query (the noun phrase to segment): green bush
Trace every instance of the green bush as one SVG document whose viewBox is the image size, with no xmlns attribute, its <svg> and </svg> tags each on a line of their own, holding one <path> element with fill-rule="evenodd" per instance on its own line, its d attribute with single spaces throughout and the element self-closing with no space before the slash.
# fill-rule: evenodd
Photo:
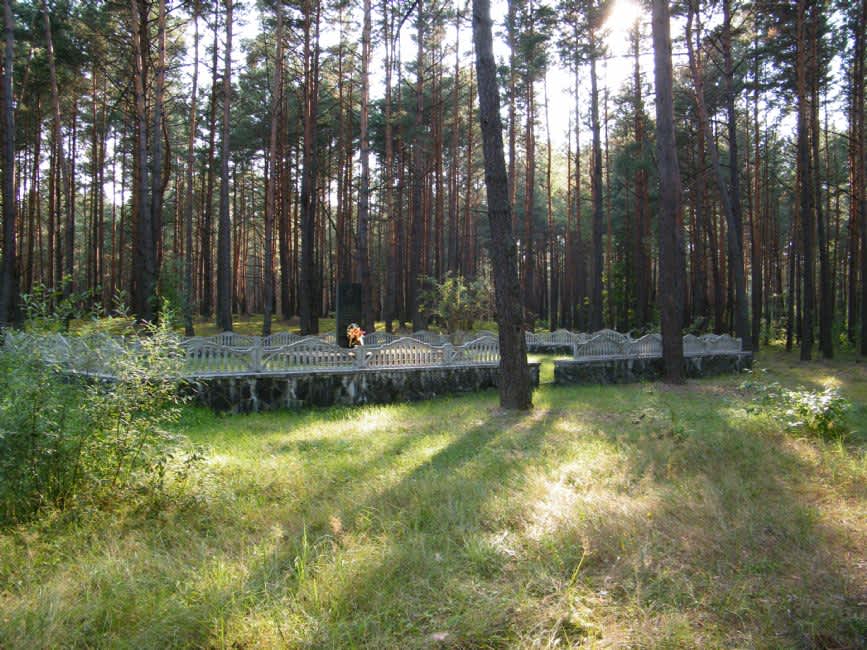
<svg viewBox="0 0 867 650">
<path fill-rule="evenodd" d="M 767 384 L 749 381 L 741 384 L 741 389 L 757 393 L 749 410 L 767 412 L 785 422 L 788 429 L 802 432 L 824 438 L 839 438 L 848 435 L 847 416 L 852 404 L 834 388 L 827 388 L 823 390 L 810 390 L 802 386 L 794 390 L 782 387 L 778 382 Z"/>
<path fill-rule="evenodd" d="M 793 428 L 799 428 L 809 433 L 826 438 L 844 436 L 848 431 L 846 424 L 846 416 L 851 406 L 850 402 L 842 396 L 836 388 L 827 388 L 822 391 L 799 390 L 787 391 L 787 400 L 788 407 L 785 414 L 790 418 L 789 426 Z"/>
<path fill-rule="evenodd" d="M 104 503 L 142 489 L 153 490 L 162 486 L 168 461 L 176 455 L 178 441 L 165 427 L 179 416 L 180 398 L 178 389 L 180 356 L 176 338 L 164 327 L 152 327 L 148 335 L 120 352 L 110 362 L 115 381 L 86 381 L 65 375 L 36 356 L 5 350 L 0 351 L 0 523 L 24 520 L 43 507 L 65 508 L 78 501 Z"/>
<path fill-rule="evenodd" d="M 493 287 L 482 276 L 469 282 L 462 276 L 448 271 L 441 282 L 426 276 L 423 281 L 426 288 L 419 294 L 421 307 L 426 316 L 451 333 L 459 330 L 472 331 L 476 321 L 481 320 L 490 315 L 493 302 Z"/>
</svg>

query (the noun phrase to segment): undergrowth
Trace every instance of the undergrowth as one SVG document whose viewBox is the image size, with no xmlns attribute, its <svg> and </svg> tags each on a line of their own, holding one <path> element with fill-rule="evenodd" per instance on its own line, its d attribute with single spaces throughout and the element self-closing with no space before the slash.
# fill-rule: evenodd
<svg viewBox="0 0 867 650">
<path fill-rule="evenodd" d="M 801 417 L 759 407 L 742 376 L 695 381 L 678 388 L 657 383 L 615 387 L 541 387 L 534 396 L 535 410 L 525 415 L 502 414 L 494 392 L 428 402 L 227 417 L 185 406 L 174 432 L 203 447 L 204 460 L 185 477 L 187 497 L 144 509 L 125 501 L 112 508 L 77 508 L 74 518 L 52 510 L 0 532 L 0 647 L 471 648 L 641 647 L 646 648 L 859 648 L 867 637 L 867 444 L 862 417 L 867 400 L 864 366 L 850 362 L 799 364 L 780 354 L 764 352 L 752 381 L 819 394 L 834 387 L 853 407 L 843 416 L 849 436 L 792 435 L 787 424 Z"/>
</svg>

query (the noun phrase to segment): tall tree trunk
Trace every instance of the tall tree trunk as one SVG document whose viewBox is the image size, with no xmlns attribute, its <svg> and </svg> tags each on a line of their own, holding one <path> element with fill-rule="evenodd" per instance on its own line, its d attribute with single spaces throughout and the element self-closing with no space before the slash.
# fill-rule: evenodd
<svg viewBox="0 0 867 650">
<path fill-rule="evenodd" d="M 61 192 L 55 179 L 53 194 L 56 198 L 51 213 L 51 217 L 55 224 L 54 235 L 54 265 L 56 288 L 63 289 L 66 295 L 72 289 L 63 278 L 63 256 L 65 248 L 60 234 L 61 230 L 59 211 L 60 205 L 60 196 L 64 197 L 64 204 L 67 226 L 68 226 L 72 207 L 69 199 L 72 195 L 68 170 L 64 153 L 60 104 L 53 39 L 49 14 L 45 0 L 40 0 L 41 10 L 43 18 L 49 69 L 53 114 L 53 135 L 55 151 L 55 170 L 59 169 L 63 188 Z M 66 238 L 75 235 L 67 229 Z"/>
<path fill-rule="evenodd" d="M 713 137 L 705 102 L 701 64 L 692 42 L 692 23 L 695 13 L 693 3 L 689 3 L 686 31 L 686 40 L 695 93 L 695 99 L 700 128 L 704 130 L 711 156 L 711 161 L 726 222 L 727 246 L 729 257 L 729 266 L 734 285 L 736 334 L 742 341 L 745 349 L 749 349 L 751 341 L 748 328 L 748 315 L 745 284 L 739 198 L 734 192 L 737 187 L 733 180 L 731 194 L 727 186 L 719 156 L 719 151 Z M 737 139 L 730 126 L 729 137 Z M 733 98 L 730 98 L 733 112 Z"/>
<path fill-rule="evenodd" d="M 230 132 L 232 26 L 233 0 L 225 0 L 226 16 L 226 40 L 224 56 L 223 89 L 223 104 L 221 130 L 221 168 L 217 267 L 217 326 L 222 331 L 232 331 L 232 296 L 233 292 L 232 279 L 231 236 L 229 185 Z"/>
<path fill-rule="evenodd" d="M 163 133 L 164 123 L 163 112 L 165 80 L 166 38 L 166 0 L 158 0 L 158 14 L 157 61 L 155 73 L 154 93 L 151 137 L 152 141 L 151 148 L 153 170 L 151 177 L 151 207 L 152 249 L 145 253 L 153 258 L 154 277 L 154 295 L 159 276 L 159 244 L 161 240 L 163 215 L 163 194 L 165 185 L 163 177 Z M 155 316 L 158 316 L 159 305 L 154 305 Z"/>
<path fill-rule="evenodd" d="M 77 193 L 75 175 L 76 168 L 78 133 L 78 97 L 74 96 L 72 104 L 69 158 L 64 163 L 63 169 L 67 170 L 68 182 L 65 187 L 67 193 L 65 199 L 66 206 L 63 245 L 63 264 L 65 281 L 64 286 L 64 295 L 71 295 L 76 288 L 74 271 L 75 267 L 75 233 L 76 211 L 76 197 Z"/>
<path fill-rule="evenodd" d="M 17 199 L 15 192 L 14 178 L 15 160 L 15 133 L 13 83 L 14 45 L 14 18 L 11 6 L 11 0 L 4 0 L 4 53 L 2 102 L 3 108 L 3 222 L 3 256 L 0 271 L 0 327 L 9 324 L 18 324 L 20 320 L 17 302 L 19 290 L 17 249 L 16 241 Z"/>
<path fill-rule="evenodd" d="M 385 80 L 384 129 L 383 192 L 384 219 L 387 226 L 387 246 L 385 270 L 386 274 L 384 304 L 385 331 L 392 332 L 394 319 L 398 317 L 398 301 L 399 271 L 397 262 L 398 252 L 398 223 L 399 217 L 393 203 L 394 199 L 394 130 L 392 120 L 392 80 L 394 49 L 393 24 L 394 12 L 390 10 L 388 0 L 382 2 Z"/>
<path fill-rule="evenodd" d="M 796 328 L 795 317 L 796 279 L 797 245 L 797 239 L 798 233 L 796 225 L 796 218 L 792 220 L 791 231 L 788 248 L 789 247 L 787 281 L 787 309 L 785 343 L 785 348 L 787 352 L 791 352 Z"/>
<path fill-rule="evenodd" d="M 135 121 L 134 127 L 135 139 L 135 166 L 133 196 L 135 197 L 133 258 L 132 262 L 133 310 L 140 321 L 153 322 L 156 313 L 153 298 L 156 287 L 156 275 L 155 260 L 152 254 L 154 247 L 148 176 L 147 153 L 147 126 L 145 102 L 146 85 L 143 43 L 146 43 L 145 24 L 142 20 L 143 8 L 138 0 L 131 0 L 132 42 L 134 69 Z"/>
<path fill-rule="evenodd" d="M 424 5 L 423 0 L 417 0 L 417 19 L 416 102 L 416 109 L 412 155 L 413 178 L 412 183 L 412 207 L 411 244 L 408 286 L 408 301 L 414 331 L 424 329 L 426 323 L 422 313 L 419 298 L 421 286 L 421 277 L 424 267 L 422 263 L 424 227 L 423 189 L 425 181 L 425 158 L 423 154 L 424 140 L 424 75 L 425 63 L 424 59 L 425 25 Z"/>
<path fill-rule="evenodd" d="M 637 21 L 633 33 L 633 49 L 634 67 L 633 76 L 634 90 L 633 94 L 634 130 L 639 165 L 634 174 L 635 184 L 635 217 L 633 239 L 633 280 L 635 284 L 635 300 L 636 306 L 635 321 L 641 328 L 651 321 L 650 306 L 650 256 L 647 249 L 650 235 L 650 215 L 647 171 L 644 164 L 645 131 L 643 93 L 640 69 L 640 27 Z"/>
<path fill-rule="evenodd" d="M 758 36 L 759 32 L 757 29 L 754 39 L 754 59 L 753 76 L 754 90 L 753 95 L 754 155 L 753 173 L 754 179 L 753 201 L 751 211 L 751 257 L 752 325 L 751 332 L 753 349 L 758 351 L 761 328 L 763 295 L 762 260 L 762 229 L 761 225 L 764 221 L 761 208 L 761 186 L 760 149 L 761 137 L 759 127 L 759 95 L 761 64 L 758 49 L 759 45 Z"/>
<path fill-rule="evenodd" d="M 516 246 L 511 229 L 508 182 L 503 152 L 502 127 L 499 113 L 500 107 L 492 40 L 489 0 L 473 0 L 473 25 L 479 98 L 479 115 L 482 134 L 489 223 L 491 231 L 491 254 L 493 265 L 500 349 L 500 404 L 502 408 L 526 410 L 532 407 L 532 397 L 522 319 L 520 283 L 518 278 Z"/>
<path fill-rule="evenodd" d="M 659 295 L 666 381 L 678 383 L 683 381 L 683 351 L 681 330 L 683 319 L 683 307 L 681 301 L 683 293 L 684 269 L 682 233 L 678 225 L 681 185 L 675 138 L 674 122 L 670 22 L 668 0 L 652 0 L 652 24 L 656 97 L 657 135 L 657 156 L 659 171 L 660 192 L 658 229 L 659 243 Z"/>
<path fill-rule="evenodd" d="M 730 210 L 726 209 L 726 214 L 729 234 L 727 240 L 729 252 L 730 266 L 734 283 L 735 298 L 734 315 L 736 336 L 742 340 L 745 349 L 752 349 L 744 266 L 743 239 L 743 222 L 740 189 L 740 172 L 738 156 L 737 119 L 735 104 L 734 72 L 731 49 L 731 0 L 723 0 L 723 13 L 722 44 L 724 64 L 724 77 L 729 153 L 729 200 Z M 726 188 L 722 185 L 719 192 L 724 193 Z"/>
<path fill-rule="evenodd" d="M 517 10 L 518 0 L 508 0 L 508 5 L 506 25 L 506 33 L 509 50 L 508 129 L 508 154 L 509 158 L 508 167 L 509 203 L 511 216 L 513 220 L 512 225 L 513 232 L 518 227 L 514 220 L 516 216 L 517 180 L 516 175 L 517 165 L 517 81 L 519 48 L 518 39 Z M 518 262 L 520 268 L 520 258 Z"/>
<path fill-rule="evenodd" d="M 853 81 L 857 84 L 857 105 L 854 110 L 856 127 L 858 134 L 856 149 L 857 161 L 857 180 L 860 184 L 860 190 L 857 197 L 857 233 L 849 236 L 856 238 L 860 232 L 861 294 L 860 298 L 861 310 L 861 331 L 860 350 L 861 354 L 867 356 L 867 146 L 865 146 L 865 55 L 867 35 L 867 0 L 861 0 L 857 24 L 856 51 L 857 64 L 860 71 L 860 77 L 854 77 Z M 851 311 L 853 324 L 851 326 L 854 334 L 854 318 L 856 311 L 852 306 Z M 854 285 L 856 273 L 852 272 L 852 281 Z"/>
<path fill-rule="evenodd" d="M 831 285 L 832 270 L 830 265 L 827 221 L 829 214 L 823 207 L 821 194 L 820 119 L 819 114 L 820 54 L 818 9 L 814 6 L 808 27 L 807 37 L 810 43 L 810 57 L 809 78 L 810 92 L 812 97 L 810 118 L 813 178 L 815 196 L 814 201 L 819 262 L 819 342 L 822 355 L 828 359 L 833 358 L 833 342 L 832 338 L 833 318 L 833 295 Z"/>
<path fill-rule="evenodd" d="M 191 97 L 189 132 L 187 145 L 186 178 L 184 206 L 184 293 L 183 316 L 186 336 L 191 336 L 195 333 L 193 323 L 193 228 L 193 169 L 195 162 L 195 144 L 197 124 L 197 104 L 198 82 L 199 52 L 199 25 L 198 20 L 200 11 L 199 0 L 194 0 L 193 16 L 194 24 L 194 55 Z"/>
<path fill-rule="evenodd" d="M 546 70 L 544 85 L 545 117 L 545 124 L 547 141 L 546 176 L 547 210 L 547 237 L 548 266 L 550 273 L 548 285 L 548 318 L 550 331 L 555 331 L 558 327 L 559 304 L 560 300 L 558 283 L 560 274 L 558 262 L 558 253 L 559 247 L 553 219 L 552 180 L 552 154 L 551 127 L 549 110 L 548 79 Z"/>
<path fill-rule="evenodd" d="M 209 110 L 208 167 L 206 187 L 203 198 L 201 234 L 201 245 L 202 291 L 200 309 L 200 315 L 210 317 L 213 312 L 213 247 L 212 243 L 213 229 L 213 191 L 216 177 L 215 162 L 217 123 L 217 101 L 219 93 L 218 81 L 219 47 L 219 0 L 215 0 L 213 18 L 214 23 L 213 32 L 213 46 L 211 66 L 211 73 L 212 83 Z"/>
<path fill-rule="evenodd" d="M 278 134 L 280 149 L 278 161 L 279 165 L 280 192 L 279 197 L 279 209 L 277 218 L 279 259 L 280 267 L 280 297 L 281 313 L 284 319 L 288 320 L 293 313 L 292 284 L 294 269 L 290 252 L 290 221 L 291 205 L 290 200 L 293 189 L 292 165 L 289 159 L 289 129 L 285 119 L 280 119 L 278 126 Z M 284 77 L 283 86 L 280 90 L 282 115 L 288 114 L 287 103 L 288 99 L 285 91 L 286 83 Z"/>
<path fill-rule="evenodd" d="M 532 328 L 538 315 L 535 271 L 535 234 L 534 230 L 535 204 L 535 175 L 536 167 L 535 152 L 536 148 L 535 133 L 535 80 L 533 64 L 528 69 L 526 84 L 526 109 L 525 142 L 526 155 L 525 166 L 524 215 L 524 262 L 523 266 L 524 276 L 524 296 L 525 318 Z M 530 11 L 532 16 L 532 7 Z"/>
<path fill-rule="evenodd" d="M 283 38 L 283 5 L 279 3 L 274 7 L 277 15 L 275 39 L 276 47 L 274 64 L 275 68 L 271 102 L 271 125 L 270 123 L 268 173 L 265 210 L 263 308 L 263 318 L 262 337 L 271 335 L 271 323 L 274 304 L 273 288 L 274 281 L 273 237 L 276 206 L 276 189 L 280 176 L 278 159 L 278 133 L 282 112 Z"/>
<path fill-rule="evenodd" d="M 303 24 L 304 40 L 303 50 L 304 66 L 304 84 L 302 117 L 304 133 L 303 142 L 303 172 L 301 188 L 301 239 L 300 302 L 301 332 L 305 334 L 318 334 L 317 291 L 317 267 L 315 255 L 318 169 L 318 152 L 316 148 L 318 108 L 319 40 L 319 3 L 312 0 L 305 0 Z"/>
<path fill-rule="evenodd" d="M 362 288 L 362 326 L 365 331 L 374 331 L 371 278 L 368 249 L 369 232 L 368 234 L 370 182 L 368 129 L 369 99 L 369 66 L 371 43 L 371 0 L 363 0 L 364 11 L 362 37 L 361 105 L 360 124 L 360 151 L 361 173 L 358 204 L 358 256 L 359 270 Z"/>
<path fill-rule="evenodd" d="M 865 123 L 865 39 L 867 39 L 867 0 L 860 0 L 857 16 L 852 22 L 853 57 L 850 67 L 849 114 L 849 187 L 850 199 L 849 203 L 848 248 L 848 302 L 847 335 L 851 345 L 856 343 L 858 330 L 859 302 L 858 280 L 859 268 L 859 254 L 862 259 L 867 253 L 860 245 L 861 232 L 867 226 L 864 222 L 861 208 L 867 187 L 865 187 Z M 865 341 L 862 353 L 867 353 L 867 336 L 861 338 Z M 867 335 L 867 323 L 862 331 Z M 867 292 L 867 282 L 863 282 L 864 288 Z"/>
<path fill-rule="evenodd" d="M 460 32 L 462 15 L 459 11 L 455 13 L 455 53 L 452 95 L 452 115 L 450 148 L 452 157 L 449 172 L 449 194 L 447 270 L 453 273 L 457 273 L 459 269 L 458 253 L 459 249 L 458 215 L 459 193 L 460 142 L 461 110 L 459 98 L 460 80 Z"/>
<path fill-rule="evenodd" d="M 809 138 L 810 102 L 808 88 L 808 66 L 809 46 L 807 30 L 807 0 L 798 0 L 797 9 L 797 49 L 796 60 L 797 126 L 797 163 L 799 174 L 801 224 L 803 243 L 803 318 L 801 330 L 801 360 L 810 360 L 812 356 L 813 339 L 815 290 L 814 285 L 815 264 L 814 259 L 814 233 L 815 229 L 813 185 Z"/>
<path fill-rule="evenodd" d="M 596 66 L 597 59 L 595 26 L 590 26 L 590 59 L 592 150 L 593 157 L 592 166 L 591 188 L 593 207 L 592 232 L 592 271 L 590 329 L 595 332 L 602 328 L 603 320 L 603 254 L 602 241 L 603 219 L 602 170 L 601 132 L 599 112 L 599 96 Z"/>
</svg>

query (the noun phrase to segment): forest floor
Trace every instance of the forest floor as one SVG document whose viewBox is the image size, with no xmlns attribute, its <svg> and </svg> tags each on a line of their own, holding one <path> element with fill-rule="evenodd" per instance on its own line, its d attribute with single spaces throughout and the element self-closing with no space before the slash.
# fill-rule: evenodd
<svg viewBox="0 0 867 650">
<path fill-rule="evenodd" d="M 850 359 L 804 364 L 778 350 L 761 351 L 753 374 L 694 381 L 675 387 L 654 383 L 612 387 L 559 387 L 544 383 L 534 394 L 534 411 L 519 416 L 498 411 L 496 392 L 419 403 L 224 417 L 187 407 L 178 429 L 206 451 L 204 464 L 159 507 L 115 507 L 51 515 L 0 533 L 0 648 L 111 646 L 138 648 L 194 647 L 473 648 L 525 647 L 858 648 L 867 640 L 867 364 Z M 847 441 L 827 441 L 784 430 L 783 417 L 756 407 L 755 399 L 772 383 L 816 389 L 835 385 L 852 403 Z"/>
</svg>

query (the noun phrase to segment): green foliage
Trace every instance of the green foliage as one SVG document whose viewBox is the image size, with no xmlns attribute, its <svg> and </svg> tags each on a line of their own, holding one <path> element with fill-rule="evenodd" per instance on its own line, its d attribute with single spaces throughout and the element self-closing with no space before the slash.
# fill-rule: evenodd
<svg viewBox="0 0 867 650">
<path fill-rule="evenodd" d="M 69 291 L 62 288 L 50 288 L 38 283 L 29 294 L 22 294 L 21 299 L 26 329 L 36 331 L 59 331 L 67 329 L 70 321 L 83 317 L 89 311 L 86 305 L 91 295 L 89 291 L 77 292 Z M 63 281 L 64 286 L 68 287 L 70 280 L 67 276 Z"/>
<path fill-rule="evenodd" d="M 181 356 L 177 340 L 166 327 L 154 327 L 133 345 L 127 346 L 110 361 L 114 381 L 88 380 L 66 376 L 37 356 L 5 350 L 0 351 L 0 523 L 19 521 L 46 507 L 62 509 L 79 502 L 101 504 L 139 491 L 154 495 L 164 486 L 168 470 L 194 462 L 196 457 L 179 454 L 178 438 L 165 428 L 179 417 L 179 367 Z"/>
<path fill-rule="evenodd" d="M 200 408 L 185 408 L 180 430 L 209 449 L 207 467 L 192 474 L 187 492 L 196 499 L 162 501 L 159 508 L 82 509 L 73 517 L 42 517 L 0 534 L 0 647 L 497 648 L 575 648 L 638 645 L 649 648 L 862 648 L 867 622 L 860 592 L 852 587 L 866 530 L 867 458 L 863 445 L 794 444 L 779 435 L 778 419 L 742 411 L 751 399 L 737 389 L 743 378 L 730 375 L 673 388 L 651 383 L 617 386 L 542 386 L 534 395 L 534 415 L 499 412 L 496 391 L 432 401 L 225 417 Z M 832 371 L 845 394 L 863 411 L 867 397 L 861 366 L 846 361 L 800 365 L 764 350 L 765 382 L 813 386 Z"/>
<path fill-rule="evenodd" d="M 471 331 L 476 320 L 484 319 L 490 312 L 493 299 L 493 291 L 489 282 L 480 277 L 469 282 L 462 276 L 449 272 L 440 283 L 432 278 L 425 278 L 426 289 L 420 293 L 420 303 L 424 312 L 449 332 L 460 330 Z"/>
<path fill-rule="evenodd" d="M 852 404 L 841 395 L 836 388 L 827 388 L 822 391 L 812 391 L 804 389 L 787 392 L 788 407 L 785 414 L 791 418 L 789 426 L 802 429 L 807 432 L 824 438 L 845 436 L 848 432 L 846 424 L 846 416 Z"/>
<path fill-rule="evenodd" d="M 777 382 L 765 383 L 748 381 L 741 384 L 741 389 L 757 393 L 750 411 L 764 411 L 784 422 L 789 430 L 802 432 L 823 438 L 842 438 L 848 434 L 847 417 L 852 403 L 842 396 L 838 389 L 831 387 L 820 390 L 811 390 L 801 386 L 796 389 L 785 388 Z"/>
<path fill-rule="evenodd" d="M 77 333 L 86 333 L 131 334 L 132 318 L 129 314 L 126 292 L 121 290 L 115 292 L 110 309 L 97 299 L 101 292 L 101 288 L 76 292 L 50 288 L 38 283 L 30 294 L 22 294 L 21 298 L 26 330 L 33 332 L 57 332 L 69 330 L 74 322 Z M 65 285 L 70 281 L 66 278 Z"/>
</svg>

